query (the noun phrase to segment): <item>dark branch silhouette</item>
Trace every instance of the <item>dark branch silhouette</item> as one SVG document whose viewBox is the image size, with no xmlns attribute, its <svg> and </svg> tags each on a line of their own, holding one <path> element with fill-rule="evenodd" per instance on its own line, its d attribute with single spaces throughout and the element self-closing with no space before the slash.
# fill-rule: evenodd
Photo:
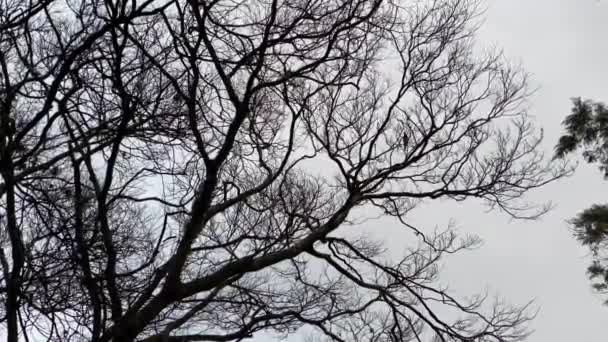
<svg viewBox="0 0 608 342">
<path fill-rule="evenodd" d="M 539 147 L 541 136 L 532 128 L 523 105 L 528 96 L 526 74 L 495 54 L 475 54 L 473 48 L 478 10 L 475 1 L 457 0 L 406 2 L 387 0 L 27 0 L 10 0 L 0 3 L 0 241 L 2 321 L 9 341 L 92 341 L 96 342 L 241 341 L 263 330 L 286 336 L 300 330 L 315 341 L 515 341 L 525 338 L 532 311 L 477 296 L 462 301 L 438 284 L 438 266 L 443 256 L 476 246 L 476 238 L 456 236 L 449 228 L 441 233 L 412 226 L 409 214 L 419 203 L 436 199 L 478 199 L 517 218 L 535 218 L 548 208 L 525 202 L 524 193 L 568 174 L 567 166 L 545 161 Z M 412 235 L 398 259 L 382 243 L 355 232 L 356 221 L 379 214 L 390 218 Z"/>
</svg>

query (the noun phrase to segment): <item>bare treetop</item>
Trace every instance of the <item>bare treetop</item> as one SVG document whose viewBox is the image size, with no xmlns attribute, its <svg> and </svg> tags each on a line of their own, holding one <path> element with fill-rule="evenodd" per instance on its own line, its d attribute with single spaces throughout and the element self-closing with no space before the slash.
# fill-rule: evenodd
<svg viewBox="0 0 608 342">
<path fill-rule="evenodd" d="M 531 311 L 499 303 L 486 303 L 483 295 L 460 301 L 437 283 L 437 266 L 442 256 L 475 246 L 476 238 L 458 238 L 450 229 L 436 234 L 408 223 L 413 210 L 421 201 L 445 198 L 460 201 L 476 197 L 516 218 L 535 218 L 548 208 L 526 202 L 523 194 L 569 173 L 567 165 L 546 162 L 539 148 L 542 136 L 530 124 L 524 105 L 529 94 L 526 74 L 495 53 L 476 54 L 473 46 L 478 10 L 476 2 L 463 0 L 407 1 L 369 0 L 194 0 L 8 1 L 0 3 L 0 228 L 2 232 L 1 315 L 9 341 L 241 341 L 262 330 L 288 337 L 297 330 L 317 341 L 517 341 L 527 336 Z M 355 210 L 365 213 L 378 211 L 415 235 L 403 244 L 411 246 L 400 260 L 392 258 L 381 242 L 349 233 Z"/>
</svg>

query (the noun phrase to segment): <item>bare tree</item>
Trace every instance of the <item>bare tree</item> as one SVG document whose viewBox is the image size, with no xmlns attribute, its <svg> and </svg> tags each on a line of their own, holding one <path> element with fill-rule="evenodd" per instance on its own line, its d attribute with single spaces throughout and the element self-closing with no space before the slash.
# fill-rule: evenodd
<svg viewBox="0 0 608 342">
<path fill-rule="evenodd" d="M 528 95 L 525 73 L 507 63 L 499 54 L 474 53 L 477 3 L 465 0 L 402 1 L 384 0 L 5 0 L 0 3 L 0 144 L 2 261 L 1 296 L 7 341 L 241 341 L 262 330 L 286 336 L 299 330 L 320 341 L 512 341 L 524 339 L 532 313 L 526 308 L 486 302 L 483 295 L 460 301 L 437 283 L 438 265 L 442 256 L 475 246 L 477 239 L 457 236 L 451 229 L 436 233 L 409 224 L 410 211 L 423 201 L 444 198 L 459 201 L 476 198 L 517 218 L 534 218 L 547 209 L 523 201 L 525 192 L 566 175 L 568 167 L 545 162 L 539 147 L 540 137 L 528 121 L 524 103 Z M 390 217 L 412 235 L 406 253 L 398 259 L 378 241 L 357 234 L 352 228 L 376 213 Z"/>
</svg>

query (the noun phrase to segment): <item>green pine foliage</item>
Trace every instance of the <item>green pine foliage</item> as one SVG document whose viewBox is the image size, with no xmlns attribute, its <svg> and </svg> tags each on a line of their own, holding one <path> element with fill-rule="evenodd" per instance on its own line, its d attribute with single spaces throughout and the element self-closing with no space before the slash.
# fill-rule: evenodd
<svg viewBox="0 0 608 342">
<path fill-rule="evenodd" d="M 608 205 L 594 205 L 580 213 L 571 221 L 575 237 L 583 245 L 589 247 L 593 257 L 591 265 L 587 269 L 589 276 L 593 282 L 593 287 L 598 291 L 602 293 L 608 293 Z"/>
<path fill-rule="evenodd" d="M 580 151 L 585 160 L 589 163 L 598 164 L 606 179 L 608 179 L 608 107 L 603 103 L 575 98 L 571 114 L 566 117 L 563 123 L 566 132 L 560 138 L 556 147 L 555 158 L 562 158 L 571 153 Z M 580 213 L 570 221 L 575 238 L 584 246 L 588 247 L 592 254 L 592 261 L 587 270 L 594 289 L 603 294 L 608 294 L 608 204 L 595 204 Z"/>
<path fill-rule="evenodd" d="M 601 170 L 604 171 L 606 177 L 608 177 L 608 107 L 603 103 L 575 98 L 573 101 L 573 106 L 571 114 L 567 116 L 563 122 L 566 132 L 560 139 L 556 147 L 556 158 L 562 158 L 568 154 L 577 150 L 582 150 L 582 154 L 586 161 L 590 163 L 599 163 Z"/>
</svg>

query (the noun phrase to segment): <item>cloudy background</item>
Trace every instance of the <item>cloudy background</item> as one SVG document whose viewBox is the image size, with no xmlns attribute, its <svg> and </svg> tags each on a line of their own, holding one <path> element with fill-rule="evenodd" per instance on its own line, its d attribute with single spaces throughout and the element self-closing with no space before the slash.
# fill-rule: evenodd
<svg viewBox="0 0 608 342">
<path fill-rule="evenodd" d="M 534 297 L 542 309 L 533 324 L 536 332 L 529 340 L 535 342 L 568 341 L 605 342 L 608 323 L 608 307 L 601 306 L 602 299 L 592 293 L 584 272 L 587 265 L 586 251 L 578 246 L 571 236 L 565 221 L 590 204 L 608 201 L 608 184 L 596 168 L 581 163 L 574 176 L 551 185 L 535 194 L 535 198 L 552 201 L 557 207 L 538 222 L 511 222 L 496 214 L 478 216 L 473 207 L 465 212 L 451 213 L 461 225 L 479 232 L 485 242 L 481 249 L 462 257 L 446 266 L 444 276 L 455 284 L 461 284 L 463 290 L 471 290 L 480 285 L 487 286 L 515 302 Z M 479 37 L 483 44 L 492 44 L 502 48 L 507 56 L 521 63 L 532 75 L 533 83 L 540 88 L 532 99 L 530 112 L 545 130 L 545 145 L 549 152 L 560 134 L 560 122 L 570 109 L 570 99 L 574 95 L 608 102 L 608 42 L 605 37 L 608 32 L 608 0 L 487 0 L 486 20 Z"/>
<path fill-rule="evenodd" d="M 530 198 L 538 202 L 551 201 L 556 207 L 540 220 L 531 222 L 513 221 L 498 212 L 486 212 L 486 208 L 476 203 L 459 204 L 434 202 L 414 211 L 413 221 L 429 228 L 444 227 L 453 219 L 459 231 L 477 233 L 485 242 L 478 250 L 450 257 L 444 265 L 441 280 L 449 285 L 456 295 L 464 296 L 486 291 L 497 294 L 515 304 L 523 304 L 533 299 L 540 312 L 531 327 L 536 331 L 528 340 L 534 342 L 564 342 L 568 341 L 605 342 L 608 323 L 608 306 L 603 306 L 601 297 L 593 293 L 585 273 L 589 260 L 586 250 L 578 245 L 571 235 L 566 220 L 590 205 L 608 200 L 608 182 L 595 167 L 581 164 L 574 176 L 550 185 L 534 193 Z M 570 97 L 579 96 L 608 102 L 608 0 L 481 0 L 486 10 L 484 15 L 485 21 L 478 36 L 480 45 L 498 47 L 511 60 L 522 65 L 532 76 L 532 86 L 539 89 L 530 100 L 530 112 L 538 126 L 544 127 L 546 152 L 549 156 L 561 132 L 560 123 L 570 110 Z M 388 235 L 400 231 L 379 223 L 360 228 L 371 230 L 379 228 Z M 412 242 L 391 236 L 390 241 L 393 251 Z M 268 340 L 268 336 L 257 335 L 253 340 L 259 342 Z M 302 336 L 290 336 L 288 342 L 300 341 Z"/>
<path fill-rule="evenodd" d="M 498 213 L 480 214 L 481 208 L 472 205 L 457 211 L 454 206 L 441 215 L 453 217 L 464 230 L 476 231 L 485 240 L 482 248 L 451 260 L 444 269 L 443 276 L 459 294 L 469 293 L 481 288 L 487 288 L 517 303 L 533 298 L 542 310 L 532 325 L 536 332 L 529 340 L 535 342 L 570 341 L 605 342 L 608 322 L 608 307 L 601 306 L 602 299 L 591 291 L 584 271 L 588 262 L 586 250 L 578 246 L 571 236 L 565 221 L 592 203 L 605 202 L 608 195 L 608 184 L 596 168 L 581 163 L 575 175 L 536 192 L 533 197 L 542 201 L 551 200 L 557 207 L 538 222 L 512 222 Z M 561 131 L 560 122 L 570 109 L 570 98 L 576 96 L 608 101 L 608 47 L 606 37 L 608 30 L 608 0 L 486 0 L 485 22 L 479 34 L 480 44 L 500 47 L 509 58 L 522 64 L 532 75 L 533 85 L 539 88 L 531 100 L 530 112 L 545 132 L 545 148 L 550 152 Z"/>
</svg>

